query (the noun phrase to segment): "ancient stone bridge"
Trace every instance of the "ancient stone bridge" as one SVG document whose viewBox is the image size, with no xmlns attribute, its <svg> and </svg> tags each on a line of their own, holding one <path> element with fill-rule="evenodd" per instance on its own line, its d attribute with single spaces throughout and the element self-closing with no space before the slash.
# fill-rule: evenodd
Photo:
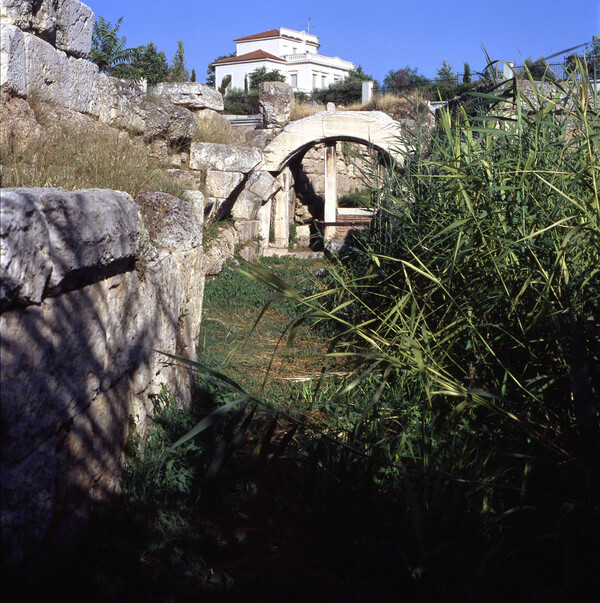
<svg viewBox="0 0 600 603">
<path fill-rule="evenodd" d="M 336 111 L 330 106 L 328 110 L 291 123 L 264 149 L 262 162 L 254 169 L 269 172 L 280 180 L 282 189 L 275 197 L 274 225 L 276 247 L 286 247 L 289 236 L 289 193 L 291 177 L 288 165 L 294 159 L 316 144 L 325 144 L 325 205 L 324 209 L 325 237 L 329 241 L 335 234 L 335 224 L 337 216 L 336 141 L 347 141 L 362 144 L 378 152 L 386 154 L 401 162 L 403 149 L 400 142 L 401 125 L 383 112 L 370 112 Z M 268 221 L 260 228 L 269 235 L 271 210 L 269 202 L 263 213 L 263 221 Z"/>
</svg>

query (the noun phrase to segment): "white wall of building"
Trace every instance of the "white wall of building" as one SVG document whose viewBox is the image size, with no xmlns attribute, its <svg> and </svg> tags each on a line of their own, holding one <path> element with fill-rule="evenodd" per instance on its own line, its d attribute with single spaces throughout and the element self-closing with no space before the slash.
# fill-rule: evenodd
<svg viewBox="0 0 600 603">
<path fill-rule="evenodd" d="M 244 89 L 244 78 L 258 68 L 265 67 L 269 70 L 276 69 L 285 75 L 287 81 L 296 92 L 310 93 L 314 90 L 325 88 L 345 77 L 350 69 L 354 68 L 353 63 L 334 57 L 329 57 L 318 54 L 319 43 L 318 36 L 285 28 L 280 28 L 280 36 L 236 42 L 237 56 L 260 50 L 285 59 L 285 63 L 264 59 L 231 64 L 216 65 L 215 78 L 217 89 L 227 74 L 232 74 L 231 87 Z"/>
</svg>

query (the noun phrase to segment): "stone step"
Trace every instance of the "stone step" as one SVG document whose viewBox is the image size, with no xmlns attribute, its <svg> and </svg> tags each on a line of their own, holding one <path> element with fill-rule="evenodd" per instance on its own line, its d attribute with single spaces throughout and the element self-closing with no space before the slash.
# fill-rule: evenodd
<svg viewBox="0 0 600 603">
<path fill-rule="evenodd" d="M 274 247 L 270 246 L 265 248 L 262 253 L 262 255 L 267 257 L 280 256 L 287 256 L 294 257 L 298 259 L 320 259 L 325 257 L 323 251 L 318 251 L 306 250 L 300 251 L 283 248 Z"/>
</svg>

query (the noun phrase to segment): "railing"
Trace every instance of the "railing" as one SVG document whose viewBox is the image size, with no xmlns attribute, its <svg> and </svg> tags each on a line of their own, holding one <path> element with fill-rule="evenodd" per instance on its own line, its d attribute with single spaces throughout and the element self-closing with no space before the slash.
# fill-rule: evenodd
<svg viewBox="0 0 600 603">
<path fill-rule="evenodd" d="M 261 120 L 261 114 L 251 115 L 232 115 L 224 114 L 223 117 L 225 117 L 232 126 L 236 126 L 257 125 Z"/>
</svg>

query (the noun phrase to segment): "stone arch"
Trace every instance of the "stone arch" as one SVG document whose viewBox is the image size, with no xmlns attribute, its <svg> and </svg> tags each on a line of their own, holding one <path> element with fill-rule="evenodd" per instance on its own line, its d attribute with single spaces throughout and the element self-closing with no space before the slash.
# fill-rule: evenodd
<svg viewBox="0 0 600 603">
<path fill-rule="evenodd" d="M 335 147 L 336 141 L 348 141 L 362 144 L 396 159 L 399 163 L 403 162 L 403 146 L 401 142 L 401 124 L 382 112 L 325 111 L 291 123 L 283 129 L 263 151 L 263 158 L 257 169 L 267 171 L 280 180 L 281 190 L 275 198 L 275 246 L 280 247 L 286 245 L 289 232 L 288 197 L 289 189 L 289 179 L 286 168 L 294 158 L 302 154 L 311 147 L 321 143 L 325 143 L 325 176 L 324 235 L 327 240 L 331 240 L 335 234 L 337 218 L 337 185 Z M 270 215 L 271 207 L 270 203 L 263 211 L 264 221 L 263 232 L 268 234 L 270 230 Z"/>
<path fill-rule="evenodd" d="M 280 173 L 292 159 L 314 145 L 342 140 L 363 144 L 390 155 L 400 161 L 402 157 L 400 141 L 401 125 L 383 112 L 328 111 L 319 113 L 291 123 L 264 149 L 262 162 L 259 168 L 274 173 Z"/>
</svg>

